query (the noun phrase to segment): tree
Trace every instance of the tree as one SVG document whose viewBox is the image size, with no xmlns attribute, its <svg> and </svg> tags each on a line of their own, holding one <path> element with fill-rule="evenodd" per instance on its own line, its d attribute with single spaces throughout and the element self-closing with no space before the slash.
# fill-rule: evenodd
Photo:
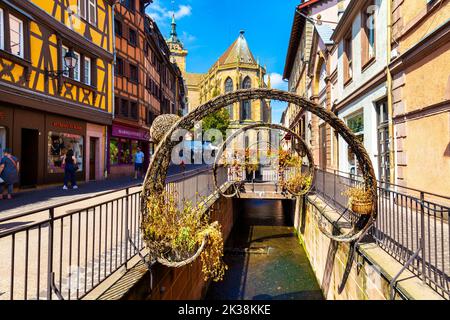
<svg viewBox="0 0 450 320">
<path fill-rule="evenodd" d="M 216 129 L 222 132 L 223 137 L 226 137 L 226 130 L 228 129 L 230 122 L 230 116 L 228 111 L 226 108 L 222 108 L 222 109 L 204 118 L 203 121 L 202 125 L 203 133 L 210 129 Z"/>
</svg>

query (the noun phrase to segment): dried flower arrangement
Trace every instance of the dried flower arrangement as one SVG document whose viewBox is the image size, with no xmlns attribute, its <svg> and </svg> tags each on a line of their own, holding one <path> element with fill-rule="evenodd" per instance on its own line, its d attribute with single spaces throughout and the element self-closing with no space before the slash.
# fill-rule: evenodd
<svg viewBox="0 0 450 320">
<path fill-rule="evenodd" d="M 144 216 L 142 222 L 143 238 L 147 245 L 153 258 L 166 265 L 172 267 L 180 267 L 190 263 L 200 256 L 202 263 L 202 270 L 206 280 L 221 281 L 227 268 L 222 259 L 224 243 L 220 225 L 216 222 L 210 224 L 208 210 L 205 212 L 203 205 L 194 206 L 189 202 L 185 200 L 182 211 L 179 209 L 176 200 L 176 194 L 164 191 L 162 194 L 152 195 L 147 199 L 147 215 Z"/>
</svg>

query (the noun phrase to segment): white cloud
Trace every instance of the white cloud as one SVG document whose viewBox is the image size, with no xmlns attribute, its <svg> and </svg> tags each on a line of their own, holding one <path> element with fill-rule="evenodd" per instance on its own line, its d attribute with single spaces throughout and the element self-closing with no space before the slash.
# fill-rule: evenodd
<svg viewBox="0 0 450 320">
<path fill-rule="evenodd" d="M 272 88 L 283 90 L 287 90 L 288 88 L 288 84 L 285 80 L 284 82 L 282 75 L 278 73 L 272 73 L 268 74 L 270 75 L 271 84 Z M 266 75 L 265 77 L 265 81 L 267 84 L 268 80 L 268 75 Z"/>
<path fill-rule="evenodd" d="M 185 31 L 183 31 L 181 36 L 180 37 L 182 42 L 185 44 L 191 43 L 195 41 L 196 39 L 196 37 L 190 34 Z"/>
<path fill-rule="evenodd" d="M 175 10 L 170 10 L 166 8 L 166 7 L 162 5 L 160 0 L 156 0 L 148 6 L 147 11 L 151 18 L 155 20 L 158 24 L 162 24 L 164 25 L 168 23 L 174 14 L 177 20 L 181 19 L 192 14 L 192 7 L 189 5 L 183 5 L 185 4 L 178 5 L 178 9 L 174 11 Z"/>
</svg>

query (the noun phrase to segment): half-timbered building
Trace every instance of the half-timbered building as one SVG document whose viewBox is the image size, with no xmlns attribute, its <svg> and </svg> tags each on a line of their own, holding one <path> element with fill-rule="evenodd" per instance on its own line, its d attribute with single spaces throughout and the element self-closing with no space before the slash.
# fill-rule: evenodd
<svg viewBox="0 0 450 320">
<path fill-rule="evenodd" d="M 47 183 L 62 182 L 63 170 L 60 159 L 68 149 L 73 149 L 79 165 L 78 179 L 99 179 L 103 176 L 107 126 L 112 123 L 113 101 L 112 83 L 113 51 L 114 47 L 113 43 L 112 0 L 1 0 L 0 5 L 0 149 L 7 147 L 12 148 L 13 154 L 20 158 L 21 163 L 20 186 L 24 187 Z M 77 60 L 72 69 L 67 67 L 64 57 L 72 57 Z"/>
</svg>

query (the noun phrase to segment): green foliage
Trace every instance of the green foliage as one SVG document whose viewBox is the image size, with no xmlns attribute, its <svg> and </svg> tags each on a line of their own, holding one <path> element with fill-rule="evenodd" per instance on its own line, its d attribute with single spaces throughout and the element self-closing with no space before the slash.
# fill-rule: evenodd
<svg viewBox="0 0 450 320">
<path fill-rule="evenodd" d="M 226 108 L 222 108 L 222 109 L 204 118 L 203 119 L 202 128 L 204 133 L 205 132 L 210 129 L 215 129 L 220 130 L 224 138 L 226 137 L 226 131 L 228 128 L 230 124 L 230 116 L 228 111 Z"/>
</svg>

